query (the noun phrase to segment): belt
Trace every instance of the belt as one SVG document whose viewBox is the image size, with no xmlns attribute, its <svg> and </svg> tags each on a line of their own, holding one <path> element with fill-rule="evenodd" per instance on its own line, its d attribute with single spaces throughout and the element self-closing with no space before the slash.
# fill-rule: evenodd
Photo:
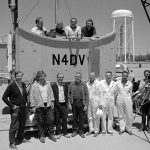
<svg viewBox="0 0 150 150">
<path fill-rule="evenodd" d="M 78 99 L 74 98 L 73 101 L 83 101 L 83 99 Z"/>
<path fill-rule="evenodd" d="M 45 101 L 44 103 L 44 107 L 47 107 L 47 103 Z"/>
<path fill-rule="evenodd" d="M 59 104 L 63 105 L 67 103 L 65 102 L 59 102 Z"/>
</svg>

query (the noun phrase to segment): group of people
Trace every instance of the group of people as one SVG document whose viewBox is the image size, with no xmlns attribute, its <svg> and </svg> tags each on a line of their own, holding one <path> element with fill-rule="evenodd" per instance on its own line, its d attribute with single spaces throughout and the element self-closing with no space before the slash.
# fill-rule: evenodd
<svg viewBox="0 0 150 150">
<path fill-rule="evenodd" d="M 71 18 L 70 21 L 70 26 L 66 26 L 65 29 L 62 21 L 57 22 L 55 29 L 51 29 L 50 31 L 47 31 L 45 27 L 43 25 L 43 19 L 42 17 L 38 17 L 35 21 L 36 26 L 31 29 L 31 31 L 39 35 L 42 35 L 54 38 L 60 38 L 75 39 L 88 38 L 92 38 L 96 37 L 96 29 L 92 20 L 93 19 L 88 19 L 85 26 L 81 28 L 81 27 L 77 25 L 77 18 Z"/>
<path fill-rule="evenodd" d="M 118 112 L 119 132 L 120 135 L 126 132 L 130 135 L 132 135 L 131 127 L 133 122 L 132 91 L 132 83 L 128 79 L 128 72 L 123 70 L 122 75 L 122 79 L 117 81 L 116 82 L 112 80 L 113 75 L 111 71 L 107 71 L 105 74 L 105 79 L 100 81 L 96 79 L 96 75 L 95 72 L 91 72 L 89 76 L 89 81 L 86 83 L 82 81 L 82 75 L 80 72 L 76 72 L 75 77 L 75 81 L 68 86 L 63 81 L 64 77 L 63 73 L 58 73 L 56 77 L 57 81 L 53 84 L 46 80 L 46 75 L 44 71 L 38 71 L 36 75 L 33 83 L 29 91 L 29 95 L 27 94 L 26 85 L 22 81 L 23 73 L 20 71 L 15 72 L 15 80 L 11 83 L 8 86 L 2 97 L 3 101 L 10 107 L 11 121 L 9 132 L 9 136 L 10 148 L 16 149 L 16 141 L 23 142 L 28 142 L 24 137 L 24 132 L 26 121 L 26 107 L 29 101 L 30 102 L 31 112 L 36 114 L 38 125 L 39 138 L 41 143 L 45 143 L 45 136 L 47 132 L 49 139 L 55 142 L 63 136 L 70 139 L 70 135 L 68 134 L 67 125 L 68 109 L 72 110 L 73 116 L 73 121 L 72 132 L 71 137 L 75 137 L 78 133 L 82 138 L 85 138 L 84 125 L 84 115 L 87 114 L 89 130 L 86 134 L 88 136 L 93 134 L 93 137 L 97 137 L 101 132 L 103 136 L 107 134 L 113 135 L 113 128 L 114 108 L 116 107 Z M 141 131 L 147 129 L 150 134 L 150 106 L 149 102 L 150 96 L 146 94 L 146 98 L 144 98 L 145 105 L 142 105 L 142 118 Z M 139 88 L 142 91 L 149 90 L 150 84 L 150 71 L 146 70 L 144 73 L 145 75 L 145 79 L 141 81 Z M 56 131 L 54 134 L 54 121 L 56 126 Z M 27 103 L 27 95 L 28 97 L 28 101 Z M 147 121 L 145 120 L 147 115 Z"/>
</svg>

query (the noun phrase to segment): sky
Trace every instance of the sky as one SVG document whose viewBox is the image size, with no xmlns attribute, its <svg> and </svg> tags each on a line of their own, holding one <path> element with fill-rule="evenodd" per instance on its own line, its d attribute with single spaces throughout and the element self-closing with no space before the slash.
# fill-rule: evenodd
<svg viewBox="0 0 150 150">
<path fill-rule="evenodd" d="M 134 18 L 134 22 L 135 44 L 135 55 L 150 53 L 150 24 L 147 18 L 143 7 L 140 0 L 61 0 L 59 5 L 60 9 L 60 13 L 59 18 L 64 22 L 64 26 L 70 25 L 69 21 L 71 17 L 76 17 L 78 20 L 78 26 L 84 26 L 87 19 L 91 18 L 94 22 L 94 26 L 96 27 L 98 35 L 105 35 L 112 32 L 112 22 L 111 15 L 113 11 L 120 9 L 124 9 L 132 11 Z M 18 0 L 19 2 L 18 11 L 19 9 L 19 16 L 18 18 L 19 22 L 19 26 L 27 30 L 31 30 L 32 27 L 35 26 L 35 19 L 40 16 L 44 18 L 44 26 L 49 30 L 55 27 L 55 7 L 54 0 L 40 0 L 32 11 L 29 16 L 28 15 L 30 11 L 34 5 L 38 0 Z M 12 29 L 12 23 L 11 12 L 8 6 L 8 0 L 0 0 L 0 38 L 3 39 Z M 147 7 L 150 16 L 150 6 Z M 24 21 L 23 16 L 28 16 Z M 68 8 L 69 6 L 70 14 Z M 150 0 L 146 1 L 150 2 Z"/>
</svg>

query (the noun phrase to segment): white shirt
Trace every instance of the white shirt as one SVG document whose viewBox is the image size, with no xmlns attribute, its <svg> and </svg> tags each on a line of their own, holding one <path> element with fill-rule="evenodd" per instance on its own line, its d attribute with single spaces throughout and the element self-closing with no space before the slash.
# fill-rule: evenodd
<svg viewBox="0 0 150 150">
<path fill-rule="evenodd" d="M 117 91 L 116 87 L 116 83 L 113 81 L 111 81 L 109 85 L 107 84 L 106 80 L 101 80 L 99 86 L 100 84 L 100 97 L 101 105 L 103 105 L 108 102 L 116 103 L 115 102 L 115 96 Z"/>
<path fill-rule="evenodd" d="M 122 84 L 122 81 L 117 81 L 116 83 L 117 87 L 117 91 L 118 95 L 121 95 L 125 97 L 131 97 L 132 89 L 132 83 L 129 81 L 126 82 L 128 83 Z"/>
<path fill-rule="evenodd" d="M 47 103 L 48 102 L 47 97 L 48 99 L 48 87 L 46 83 L 44 86 L 43 86 L 39 84 L 39 87 L 42 98 L 44 103 Z"/>
<path fill-rule="evenodd" d="M 64 94 L 64 90 L 63 86 L 62 86 L 57 83 L 58 88 L 59 92 L 59 102 L 61 103 L 65 102 Z"/>
<path fill-rule="evenodd" d="M 88 87 L 89 95 L 89 102 L 94 104 L 98 104 L 99 106 L 100 102 L 100 98 L 99 85 L 99 81 L 95 80 L 92 84 L 89 82 L 86 83 L 87 87 Z"/>
<path fill-rule="evenodd" d="M 76 27 L 76 30 L 71 30 L 73 29 L 69 26 L 67 26 L 66 28 L 65 26 L 65 31 L 67 36 L 70 37 L 78 37 L 78 35 L 81 35 L 81 27 L 79 26 Z"/>
<path fill-rule="evenodd" d="M 20 87 L 16 81 L 15 81 L 22 95 L 23 93 L 23 88 L 21 86 Z"/>
<path fill-rule="evenodd" d="M 39 30 L 37 27 L 33 27 L 31 30 L 31 32 L 35 33 L 39 35 L 45 35 L 44 32 L 46 32 L 46 28 L 44 27 L 43 26 L 43 30 Z"/>
</svg>

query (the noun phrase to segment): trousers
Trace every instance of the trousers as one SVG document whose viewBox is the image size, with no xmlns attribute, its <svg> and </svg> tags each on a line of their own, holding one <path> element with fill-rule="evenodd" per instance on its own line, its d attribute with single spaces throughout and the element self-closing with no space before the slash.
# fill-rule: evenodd
<svg viewBox="0 0 150 150">
<path fill-rule="evenodd" d="M 84 111 L 83 110 L 84 106 L 82 100 L 76 100 L 78 101 L 74 101 L 73 104 L 72 108 L 73 114 L 73 131 L 75 131 L 79 130 L 79 133 L 83 133 L 84 131 Z"/>
<path fill-rule="evenodd" d="M 120 129 L 121 131 L 126 129 L 127 130 L 131 130 L 133 118 L 133 113 L 132 102 L 131 97 L 119 96 L 118 95 L 117 102 L 117 107 L 119 118 L 119 123 Z"/>
<path fill-rule="evenodd" d="M 63 133 L 65 136 L 67 133 L 67 113 L 68 115 L 66 103 L 59 103 L 59 105 L 55 107 L 55 116 L 56 126 L 56 130 L 57 134 L 59 134 Z M 62 125 L 62 132 L 61 129 L 61 123 Z"/>
<path fill-rule="evenodd" d="M 39 137 L 41 137 L 45 136 L 45 133 L 47 130 L 49 135 L 54 133 L 54 112 L 52 108 L 50 107 L 39 107 L 41 108 L 37 108 L 36 111 L 38 126 L 37 124 L 39 132 Z"/>
<path fill-rule="evenodd" d="M 16 136 L 19 141 L 23 140 L 24 136 L 24 132 L 26 121 L 26 108 L 24 107 L 20 108 L 18 108 L 14 110 L 12 108 L 10 111 L 11 118 L 11 122 L 9 132 L 9 140 L 10 144 L 14 143 L 15 141 Z"/>
<path fill-rule="evenodd" d="M 90 132 L 94 131 L 95 132 L 99 132 L 100 122 L 100 117 L 96 115 L 97 109 L 98 109 L 98 105 L 91 103 L 89 103 L 88 110 L 88 116 L 89 130 Z"/>
</svg>

